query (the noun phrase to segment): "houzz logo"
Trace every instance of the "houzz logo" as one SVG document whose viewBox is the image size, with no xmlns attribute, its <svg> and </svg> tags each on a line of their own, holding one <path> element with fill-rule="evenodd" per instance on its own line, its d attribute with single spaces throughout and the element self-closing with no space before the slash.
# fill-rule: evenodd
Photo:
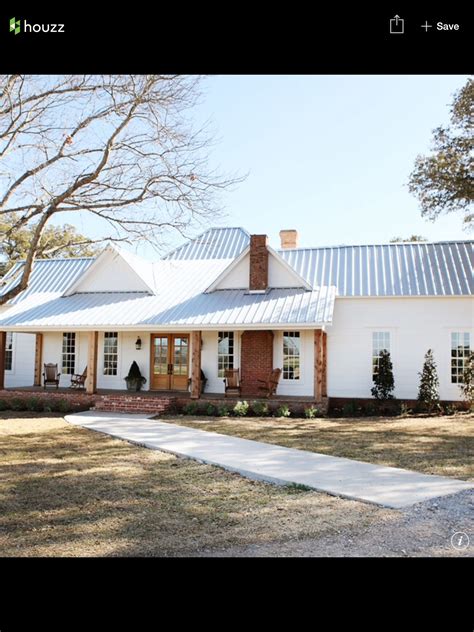
<svg viewBox="0 0 474 632">
<path fill-rule="evenodd" d="M 64 24 L 32 24 L 25 20 L 21 21 L 14 17 L 10 19 L 10 32 L 14 32 L 15 35 L 19 34 L 22 30 L 25 33 L 64 33 Z"/>
<path fill-rule="evenodd" d="M 16 18 L 14 17 L 10 19 L 10 32 L 14 31 L 15 35 L 20 33 L 21 29 L 20 24 L 20 20 L 16 20 Z"/>
</svg>

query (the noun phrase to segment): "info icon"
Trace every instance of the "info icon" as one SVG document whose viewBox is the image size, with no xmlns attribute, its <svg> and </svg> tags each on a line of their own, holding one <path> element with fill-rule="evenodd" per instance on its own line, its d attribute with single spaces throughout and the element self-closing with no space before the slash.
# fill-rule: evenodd
<svg viewBox="0 0 474 632">
<path fill-rule="evenodd" d="M 404 32 L 404 19 L 401 19 L 397 14 L 394 18 L 390 19 L 390 33 L 393 34 L 403 34 Z"/>
</svg>

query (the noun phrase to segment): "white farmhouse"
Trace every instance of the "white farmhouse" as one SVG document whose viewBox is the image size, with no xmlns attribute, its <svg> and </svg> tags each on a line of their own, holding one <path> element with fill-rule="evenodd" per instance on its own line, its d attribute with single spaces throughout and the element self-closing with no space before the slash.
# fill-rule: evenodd
<svg viewBox="0 0 474 632">
<path fill-rule="evenodd" d="M 59 387 L 69 388 L 72 375 L 87 371 L 86 392 L 125 391 L 125 377 L 134 360 L 147 381 L 143 388 L 158 394 L 188 392 L 193 399 L 201 396 L 205 377 L 204 394 L 223 394 L 225 370 L 238 369 L 242 397 L 258 396 L 259 386 L 275 368 L 282 368 L 276 396 L 309 398 L 317 402 L 329 398 L 370 398 L 374 372 L 381 349 L 390 350 L 395 375 L 395 398 L 415 400 L 424 356 L 432 348 L 438 368 L 441 400 L 459 400 L 462 370 L 472 345 L 474 321 L 473 241 L 297 248 L 297 231 L 281 231 L 281 248 L 270 248 L 266 235 L 251 235 L 241 228 L 212 228 L 153 263 L 110 245 L 96 258 L 36 260 L 29 288 L 0 309 L 0 388 L 43 386 L 44 363 L 58 365 Z M 21 262 L 4 278 L 3 293 L 18 282 Z"/>
</svg>

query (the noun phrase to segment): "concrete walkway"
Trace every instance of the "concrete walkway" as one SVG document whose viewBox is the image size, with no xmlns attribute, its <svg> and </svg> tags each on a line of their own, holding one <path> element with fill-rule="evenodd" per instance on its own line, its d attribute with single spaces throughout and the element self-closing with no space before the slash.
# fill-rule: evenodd
<svg viewBox="0 0 474 632">
<path fill-rule="evenodd" d="M 200 430 L 193 429 L 149 419 L 146 415 L 88 412 L 65 416 L 69 423 L 101 432 L 142 445 L 148 448 L 161 450 L 236 472 L 248 478 L 282 484 L 294 483 L 304 485 L 329 494 L 372 503 L 391 508 L 401 508 L 419 502 L 473 488 L 473 484 L 451 478 L 421 474 L 416 472 L 278 446 Z"/>
</svg>

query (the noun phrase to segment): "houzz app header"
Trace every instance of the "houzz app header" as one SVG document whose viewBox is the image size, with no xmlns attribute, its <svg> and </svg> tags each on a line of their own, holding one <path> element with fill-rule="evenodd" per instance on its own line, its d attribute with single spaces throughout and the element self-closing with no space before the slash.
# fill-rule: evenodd
<svg viewBox="0 0 474 632">
<path fill-rule="evenodd" d="M 15 35 L 22 33 L 65 33 L 65 24 L 54 24 L 50 23 L 46 24 L 41 23 L 33 23 L 24 19 L 18 19 L 15 17 L 11 17 L 9 23 L 9 31 Z"/>
</svg>

